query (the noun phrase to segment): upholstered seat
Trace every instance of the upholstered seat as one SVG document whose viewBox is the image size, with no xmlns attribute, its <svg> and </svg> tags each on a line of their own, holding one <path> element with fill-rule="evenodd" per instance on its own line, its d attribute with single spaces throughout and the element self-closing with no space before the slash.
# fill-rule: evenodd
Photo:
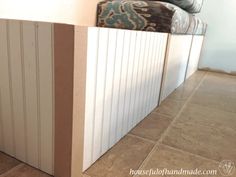
<svg viewBox="0 0 236 177">
<path fill-rule="evenodd" d="M 204 34 L 206 30 L 206 25 L 198 18 L 193 15 L 188 13 L 180 8 L 172 4 L 163 2 L 155 1 L 150 1 L 128 0 L 115 0 L 111 1 L 103 1 L 98 4 L 97 19 L 97 26 L 102 27 L 116 28 L 136 30 L 162 32 L 176 34 Z"/>
</svg>

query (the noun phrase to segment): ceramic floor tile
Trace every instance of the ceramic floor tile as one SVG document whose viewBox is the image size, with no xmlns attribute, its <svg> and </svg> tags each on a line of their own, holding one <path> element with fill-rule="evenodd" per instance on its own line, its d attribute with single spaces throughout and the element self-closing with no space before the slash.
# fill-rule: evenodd
<svg viewBox="0 0 236 177">
<path fill-rule="evenodd" d="M 236 76 L 227 75 L 223 74 L 212 73 L 208 73 L 201 85 L 199 89 L 202 90 L 212 93 L 224 95 L 228 96 L 226 95 L 234 96 L 235 99 L 236 97 Z"/>
<path fill-rule="evenodd" d="M 172 93 L 167 97 L 169 98 L 177 100 L 184 100 L 188 99 L 191 94 L 192 94 L 194 90 L 198 85 L 204 76 L 205 76 L 206 72 L 204 71 L 198 71 L 196 72 L 189 78 L 179 87 Z"/>
<path fill-rule="evenodd" d="M 217 176 L 221 176 L 219 173 L 218 168 L 218 164 L 213 161 L 209 160 L 181 151 L 174 149 L 164 145 L 159 145 L 152 154 L 150 158 L 146 161 L 145 165 L 142 168 L 142 170 L 148 170 L 152 169 L 153 173 L 156 169 L 160 170 L 160 171 L 164 169 L 169 170 L 170 174 L 163 175 L 159 174 L 155 174 L 151 175 L 152 177 L 156 177 L 163 176 L 169 177 L 182 176 L 180 175 L 173 175 L 171 174 L 171 170 L 181 170 L 181 168 L 184 170 L 193 170 L 197 169 L 202 170 L 214 170 L 212 173 L 216 175 L 210 175 L 215 177 Z M 150 175 L 141 175 L 144 176 L 148 176 Z M 190 175 L 185 175 L 188 176 L 192 176 Z M 205 175 L 200 175 L 203 176 Z"/>
<path fill-rule="evenodd" d="M 20 162 L 15 159 L 8 156 L 0 152 L 0 175 L 11 169 L 16 166 L 20 164 Z"/>
<path fill-rule="evenodd" d="M 167 98 L 167 99 L 164 100 L 158 108 L 154 110 L 154 112 L 162 114 L 167 116 L 173 119 L 179 112 L 183 106 L 185 102 L 183 101 L 175 100 Z"/>
<path fill-rule="evenodd" d="M 188 99 L 193 92 L 195 88 L 196 87 L 190 86 L 182 85 L 179 87 L 167 97 L 171 99 L 183 101 Z"/>
<path fill-rule="evenodd" d="M 196 88 L 201 81 L 207 73 L 208 72 L 202 71 L 196 71 L 195 73 L 186 80 L 185 81 L 182 85 L 190 87 L 192 87 Z"/>
<path fill-rule="evenodd" d="M 191 104 L 189 103 L 183 111 L 177 121 L 177 122 L 181 122 L 185 123 L 185 122 L 189 123 L 205 125 L 208 125 L 209 127 L 221 129 L 231 129 L 236 131 L 236 113 L 228 112 L 212 108 L 210 108 L 195 104 Z"/>
<path fill-rule="evenodd" d="M 93 165 L 84 173 L 92 177 L 130 177 L 129 173 L 130 169 L 138 169 L 141 164 L 150 152 L 154 145 L 154 144 L 147 141 L 141 140 L 141 139 L 129 136 L 126 136 L 119 142 L 110 150 L 105 154 Z"/>
<path fill-rule="evenodd" d="M 198 104 L 204 106 L 209 107 L 231 112 L 235 112 L 236 114 L 236 91 L 235 94 L 225 92 L 223 93 L 217 93 L 213 91 L 208 91 L 200 89 L 198 90 L 197 90 L 193 96 L 190 101 L 190 103 Z"/>
<path fill-rule="evenodd" d="M 193 96 L 190 101 L 190 103 L 198 104 L 200 105 L 209 107 L 223 110 L 236 113 L 236 76 L 233 76 L 224 74 L 212 73 L 208 73 L 204 79 L 200 86 Z"/>
<path fill-rule="evenodd" d="M 226 160 L 236 160 L 236 114 L 228 112 L 226 112 L 197 105 L 189 104 L 184 110 L 180 116 L 177 120 L 171 127 L 166 135 L 163 140 L 163 143 L 186 151 L 219 161 Z"/>
<path fill-rule="evenodd" d="M 29 166 L 22 164 L 20 165 L 8 172 L 1 176 L 2 177 L 52 177 L 50 176 L 49 175 L 38 170 Z"/>
<path fill-rule="evenodd" d="M 236 82 L 236 75 L 225 74 L 223 73 L 212 72 L 208 72 L 207 74 L 208 78 L 212 80 L 213 81 L 218 81 L 216 82 L 221 81 L 222 83 L 222 81 L 226 83 L 231 83 L 231 84 Z"/>
<path fill-rule="evenodd" d="M 160 115 L 156 113 L 152 113 L 137 125 L 130 133 L 134 135 L 154 141 L 160 140 L 159 139 L 163 132 L 164 132 L 171 122 L 171 120 L 169 117 L 162 115 Z"/>
</svg>

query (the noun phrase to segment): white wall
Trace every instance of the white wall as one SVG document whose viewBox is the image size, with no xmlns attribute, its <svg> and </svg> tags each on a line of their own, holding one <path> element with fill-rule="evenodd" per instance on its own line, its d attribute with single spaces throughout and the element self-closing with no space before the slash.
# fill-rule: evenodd
<svg viewBox="0 0 236 177">
<path fill-rule="evenodd" d="M 227 72 L 236 72 L 236 20 L 235 22 L 236 16 L 236 0 L 223 0 L 219 1 L 213 0 L 205 0 L 204 5 L 202 11 L 200 15 L 201 18 L 208 23 L 208 28 L 207 32 L 204 46 L 201 59 L 199 65 L 200 68 L 210 68 L 216 70 L 221 70 Z"/>
<path fill-rule="evenodd" d="M 95 25 L 96 13 L 96 7 L 99 0 L 0 0 L 0 18 L 26 20 L 37 21 L 54 22 L 70 24 L 93 26 Z"/>
</svg>

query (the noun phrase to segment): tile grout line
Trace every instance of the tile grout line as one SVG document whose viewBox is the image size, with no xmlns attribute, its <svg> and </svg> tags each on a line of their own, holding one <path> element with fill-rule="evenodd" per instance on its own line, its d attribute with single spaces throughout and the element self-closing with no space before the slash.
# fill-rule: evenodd
<svg viewBox="0 0 236 177">
<path fill-rule="evenodd" d="M 148 142 L 155 144 L 156 144 L 158 140 L 154 141 L 156 140 L 153 140 L 140 136 L 133 133 L 132 132 L 131 130 L 130 132 L 128 132 L 127 136 L 128 136 L 140 139 L 145 141 Z M 166 119 L 170 120 L 171 123 L 173 120 L 174 119 L 170 118 L 170 116 L 164 114 L 160 114 L 156 112 L 153 112 L 151 113 L 150 114 L 146 116 L 146 118 L 152 114 L 154 114 L 158 116 L 165 116 L 163 117 L 159 117 L 159 119 L 164 119 L 162 120 Z"/>
<path fill-rule="evenodd" d="M 207 76 L 208 72 L 206 72 L 202 78 L 199 83 L 193 91 L 191 95 L 186 99 L 184 104 L 183 106 L 178 113 L 173 119 L 169 126 L 167 128 L 163 133 L 160 138 L 156 143 L 150 152 L 138 168 L 139 169 L 141 169 L 147 162 L 155 151 L 159 144 L 162 144 L 162 142 L 164 138 L 169 131 L 169 130 L 176 121 L 185 108 L 186 106 L 189 102 L 195 93 L 198 89 L 205 78 Z"/>
<path fill-rule="evenodd" d="M 159 144 L 158 140 L 155 145 L 154 145 L 152 149 L 146 157 L 138 168 L 138 170 L 141 170 L 142 168 L 147 162 L 155 151 L 156 150 L 158 149 Z M 133 177 L 139 177 L 137 175 L 133 175 Z"/>
<path fill-rule="evenodd" d="M 82 177 L 91 177 L 91 176 L 85 173 L 82 173 Z M 0 175 L 0 177 L 1 177 L 1 176 Z"/>
<path fill-rule="evenodd" d="M 181 114 L 188 104 L 192 98 L 193 96 L 196 92 L 200 86 L 207 75 L 209 73 L 206 73 L 202 78 L 199 83 L 188 98 L 185 102 L 182 107 L 179 111 L 177 115 L 175 116 L 173 120 L 161 136 L 159 140 L 159 141 L 161 144 L 163 140 L 168 132 L 169 132 L 170 128 L 172 128 L 172 125 L 177 121 Z"/>
<path fill-rule="evenodd" d="M 159 145 L 167 146 L 169 148 L 173 150 L 185 153 L 199 158 L 205 160 L 211 161 L 215 163 L 219 163 L 221 162 L 213 159 L 210 159 L 206 157 L 196 154 L 183 150 L 169 145 L 163 143 L 159 143 Z"/>
<path fill-rule="evenodd" d="M 147 142 L 154 144 L 156 144 L 156 141 L 151 140 L 140 136 L 135 135 L 129 132 L 126 136 L 129 136 L 135 138 L 140 139 Z"/>
<path fill-rule="evenodd" d="M 164 116 L 159 118 L 163 119 L 170 119 L 172 122 L 174 118 L 169 115 L 166 114 L 153 111 L 154 112 L 149 113 L 152 114 L 154 114 L 158 116 Z"/>
<path fill-rule="evenodd" d="M 234 112 L 222 109 L 218 108 L 220 109 L 213 107 L 211 107 L 207 105 L 204 105 L 196 103 L 189 103 L 189 104 L 201 107 L 206 107 L 204 108 L 215 110 L 220 110 L 218 111 L 232 114 L 236 114 L 236 112 Z"/>
<path fill-rule="evenodd" d="M 31 168 L 38 172 L 40 172 L 44 174 L 49 175 L 51 177 L 55 177 L 50 174 L 44 171 L 40 170 L 40 169 L 25 162 L 21 161 L 18 159 L 16 159 L 16 158 L 9 155 L 1 151 L 0 152 L 0 153 L 4 154 L 4 155 L 9 157 L 19 162 L 20 163 L 15 166 L 11 168 L 7 171 L 2 174 L 0 174 L 0 177 L 9 177 L 4 175 L 7 175 L 13 171 L 18 170 L 18 168 L 25 166 L 28 168 Z"/>
</svg>

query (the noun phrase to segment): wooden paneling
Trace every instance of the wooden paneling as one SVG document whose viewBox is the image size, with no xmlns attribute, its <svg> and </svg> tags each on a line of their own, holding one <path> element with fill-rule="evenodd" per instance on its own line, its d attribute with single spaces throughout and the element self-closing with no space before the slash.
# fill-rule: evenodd
<svg viewBox="0 0 236 177">
<path fill-rule="evenodd" d="M 26 22 L 11 20 L 0 20 L 0 65 L 1 105 L 1 115 L 0 119 L 1 123 L 0 129 L 2 140 L 0 138 L 1 146 L 1 150 L 20 160 L 25 162 L 48 173 L 53 174 L 53 145 L 54 141 L 53 134 L 53 117 L 54 119 L 53 110 L 54 105 L 53 86 L 53 51 L 52 30 L 52 24 L 46 23 L 40 23 Z"/>
<path fill-rule="evenodd" d="M 199 60 L 202 48 L 204 37 L 205 36 L 195 35 L 194 37 L 193 35 L 192 47 L 191 45 L 191 50 L 188 63 L 186 75 L 186 79 L 190 77 L 196 70 L 197 72 Z"/>
<path fill-rule="evenodd" d="M 87 51 L 86 94 L 84 134 L 84 159 L 83 170 L 87 169 L 94 162 L 126 134 L 158 105 L 160 87 L 167 39 L 167 34 L 114 29 L 98 28 L 87 28 L 88 38 Z"/>
<path fill-rule="evenodd" d="M 162 89 L 161 100 L 163 100 L 170 94 L 179 86 L 183 83 L 185 79 L 186 69 L 190 52 L 190 50 L 192 39 L 192 35 L 170 35 L 169 41 L 168 42 L 168 46 L 167 50 L 168 50 L 166 57 L 164 74 L 163 83 Z"/>
</svg>

